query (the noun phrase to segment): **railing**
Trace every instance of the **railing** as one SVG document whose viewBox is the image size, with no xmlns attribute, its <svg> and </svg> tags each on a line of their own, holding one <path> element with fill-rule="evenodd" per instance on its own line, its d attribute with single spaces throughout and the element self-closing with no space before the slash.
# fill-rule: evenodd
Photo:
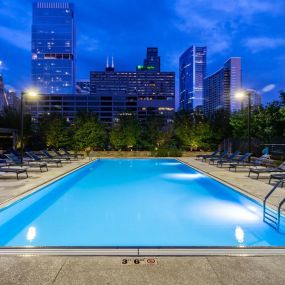
<svg viewBox="0 0 285 285">
<path fill-rule="evenodd" d="M 268 208 L 267 207 L 267 201 L 280 185 L 282 189 L 285 182 L 284 180 L 280 180 L 279 182 L 275 184 L 275 185 L 265 197 L 263 201 L 263 221 L 275 229 L 279 232 L 280 232 L 280 228 L 281 216 L 282 207 L 285 203 L 285 198 L 280 202 L 278 206 L 278 209 L 277 216 L 274 211 Z"/>
</svg>

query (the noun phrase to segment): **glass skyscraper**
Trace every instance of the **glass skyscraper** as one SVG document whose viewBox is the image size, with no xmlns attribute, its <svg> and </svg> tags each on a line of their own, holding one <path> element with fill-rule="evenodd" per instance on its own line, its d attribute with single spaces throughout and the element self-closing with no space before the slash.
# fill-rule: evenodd
<svg viewBox="0 0 285 285">
<path fill-rule="evenodd" d="M 179 62 L 179 90 L 180 110 L 192 111 L 199 106 L 203 106 L 203 81 L 206 76 L 206 69 L 207 51 L 207 47 L 202 47 L 192 46 L 184 52 L 180 57 Z"/>
<path fill-rule="evenodd" d="M 37 2 L 33 4 L 32 42 L 32 82 L 34 87 L 38 88 L 42 94 L 67 94 L 74 93 L 75 81 L 75 51 L 74 10 L 73 4 L 65 2 Z"/>
<path fill-rule="evenodd" d="M 241 89 L 242 85 L 242 79 L 241 58 L 237 57 L 232 57 L 225 63 L 223 67 L 213 74 L 209 76 L 204 79 L 204 113 L 208 118 L 214 115 L 217 110 L 223 110 L 229 114 L 233 113 L 241 109 L 241 103 L 236 97 L 236 93 Z"/>
</svg>

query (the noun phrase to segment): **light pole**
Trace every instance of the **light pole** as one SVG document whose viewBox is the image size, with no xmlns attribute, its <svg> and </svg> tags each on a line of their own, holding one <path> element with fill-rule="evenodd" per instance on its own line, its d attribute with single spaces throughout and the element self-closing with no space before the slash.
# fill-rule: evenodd
<svg viewBox="0 0 285 285">
<path fill-rule="evenodd" d="M 21 94 L 20 112 L 20 160 L 21 164 L 23 163 L 24 151 L 24 113 L 24 102 L 25 96 L 33 97 L 37 97 L 38 95 L 37 91 L 35 90 L 30 90 L 26 91 L 22 91 Z"/>
<path fill-rule="evenodd" d="M 247 124 L 248 134 L 248 153 L 251 153 L 251 100 L 251 92 L 250 92 L 246 90 L 242 90 L 236 93 L 236 98 L 242 100 L 246 97 L 247 97 L 248 103 L 248 120 Z M 250 161 L 250 156 L 249 159 Z"/>
</svg>

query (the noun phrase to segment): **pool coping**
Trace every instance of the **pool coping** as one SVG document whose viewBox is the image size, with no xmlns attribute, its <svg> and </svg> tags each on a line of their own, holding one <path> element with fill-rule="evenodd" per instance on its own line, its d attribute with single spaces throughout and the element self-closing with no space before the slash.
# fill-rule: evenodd
<svg viewBox="0 0 285 285">
<path fill-rule="evenodd" d="M 113 246 L 115 247 L 0 247 L 0 256 L 3 255 L 31 256 L 36 255 L 61 256 L 264 256 L 285 255 L 285 247 L 221 247 L 201 247 L 186 247 L 188 246 L 170 247 L 167 246 L 163 247 L 120 247 Z"/>
<path fill-rule="evenodd" d="M 53 247 L 55 246 L 40 247 L 34 246 L 36 247 L 0 247 L 0 255 L 20 255 L 29 256 L 38 255 L 61 256 L 262 256 L 285 255 L 285 246 L 273 246 L 275 247 L 267 246 L 258 247 L 238 246 L 237 247 L 231 246 L 149 246 L 80 246 L 65 246 Z M 5 201 L 0 204 L 0 211 L 16 202 L 21 200 L 45 187 L 62 179 L 66 176 L 83 168 L 92 163 L 101 159 L 174 159 L 187 166 L 229 187 L 257 203 L 262 204 L 261 200 L 240 188 L 206 172 L 197 168 L 190 164 L 176 157 L 156 157 L 150 158 L 146 157 L 124 158 L 120 158 L 100 157 L 90 161 L 76 168 L 54 178 L 44 183 L 26 191 L 17 196 Z"/>
</svg>

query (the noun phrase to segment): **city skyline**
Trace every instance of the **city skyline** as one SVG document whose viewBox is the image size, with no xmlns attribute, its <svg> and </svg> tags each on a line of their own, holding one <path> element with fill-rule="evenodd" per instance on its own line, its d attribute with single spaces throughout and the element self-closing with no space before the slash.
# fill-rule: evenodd
<svg viewBox="0 0 285 285">
<path fill-rule="evenodd" d="M 114 55 L 117 70 L 132 70 L 134 66 L 140 64 L 140 58 L 147 46 L 157 46 L 160 51 L 163 63 L 162 70 L 174 70 L 178 78 L 178 63 L 180 55 L 193 44 L 207 46 L 208 52 L 208 75 L 212 73 L 231 56 L 241 56 L 243 67 L 243 83 L 244 87 L 268 92 L 263 94 L 263 102 L 268 102 L 278 98 L 278 91 L 283 88 L 282 69 L 284 65 L 285 58 L 282 52 L 285 45 L 283 40 L 282 21 L 284 3 L 280 1 L 252 1 L 248 3 L 240 0 L 230 4 L 220 0 L 218 4 L 207 0 L 202 7 L 199 1 L 160 1 L 156 3 L 147 0 L 134 3 L 124 0 L 106 3 L 102 1 L 87 4 L 87 1 L 83 4 L 76 0 L 71 2 L 75 4 L 77 32 L 77 80 L 87 78 L 90 70 L 100 69 L 105 64 L 107 54 Z M 0 58 L 4 63 L 2 69 L 5 85 L 13 87 L 19 90 L 30 84 L 30 58 L 32 1 L 13 1 L 13 3 L 4 0 L 0 2 L 2 6 L 0 22 Z M 270 21 L 270 27 L 264 25 Z M 208 17 L 202 17 L 207 12 Z"/>
</svg>

